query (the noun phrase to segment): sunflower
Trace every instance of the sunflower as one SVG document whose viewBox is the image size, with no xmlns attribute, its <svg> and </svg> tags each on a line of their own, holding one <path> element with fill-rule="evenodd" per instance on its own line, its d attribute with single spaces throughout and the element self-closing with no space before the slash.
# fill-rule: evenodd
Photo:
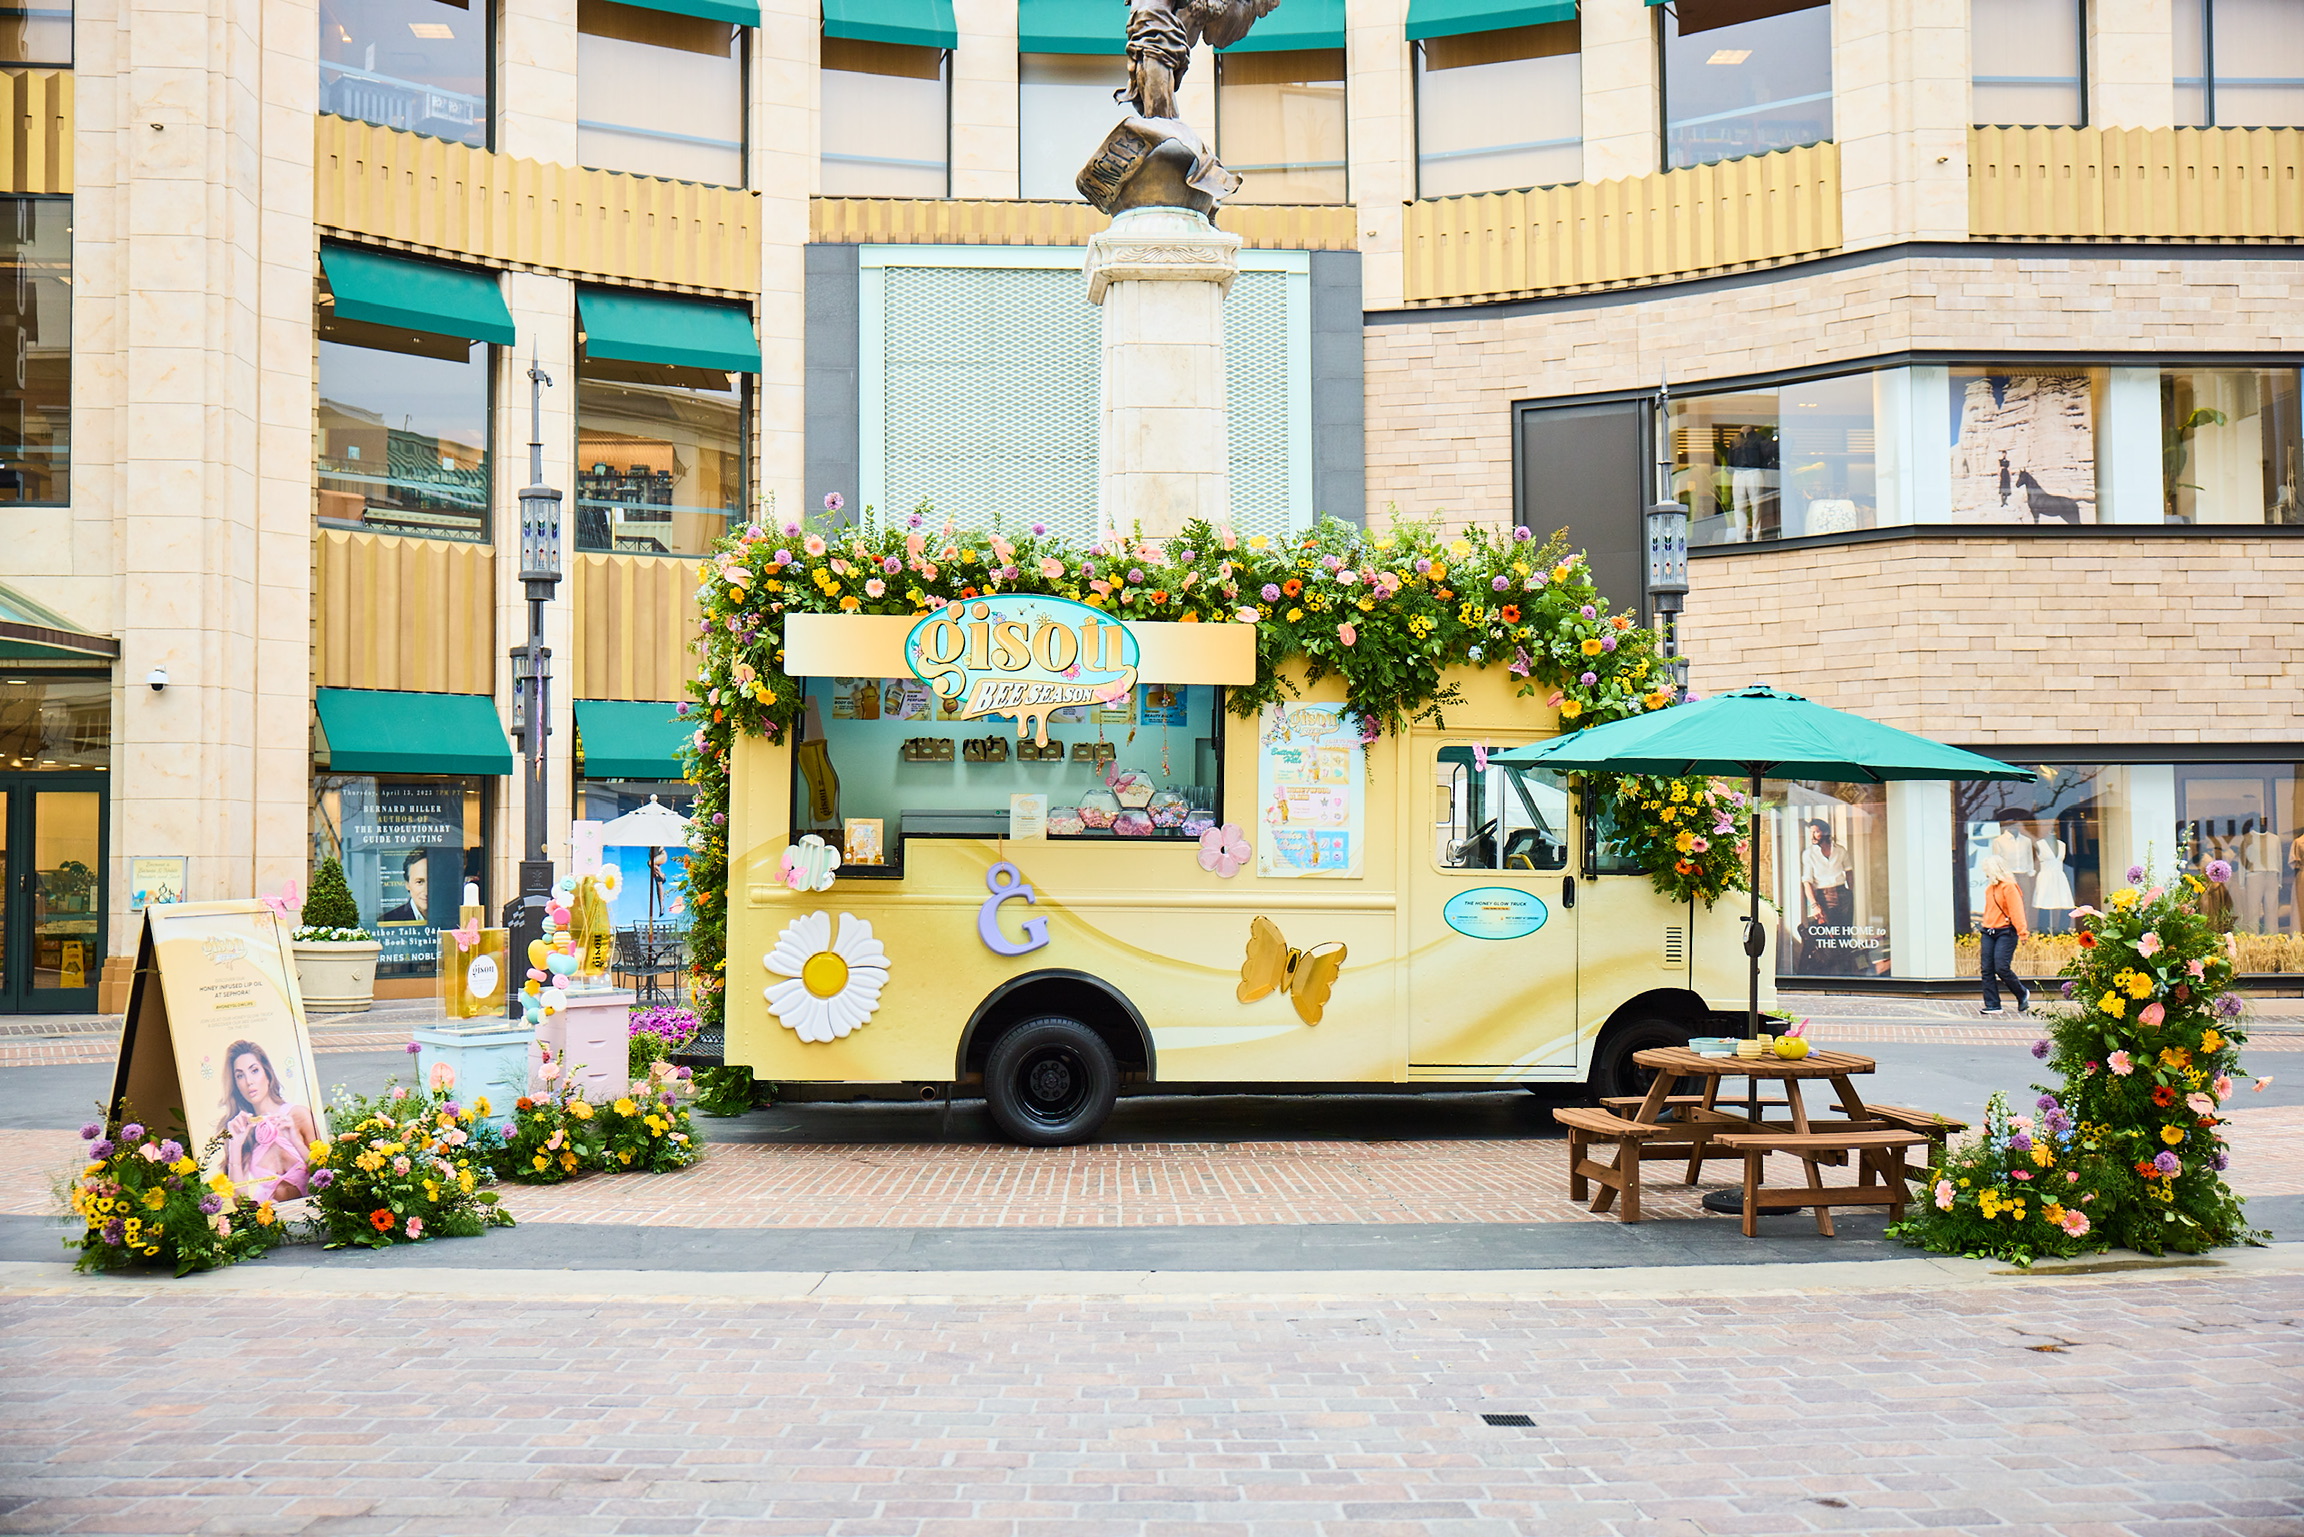
<svg viewBox="0 0 2304 1537">
<path fill-rule="evenodd" d="M 820 910 L 797 917 L 784 928 L 774 949 L 763 958 L 767 969 L 780 979 L 763 990 L 770 1010 L 803 1041 L 827 1042 L 844 1037 L 870 1020 L 888 979 L 888 959 L 867 921 L 840 913 L 836 937 L 832 915 Z"/>
</svg>

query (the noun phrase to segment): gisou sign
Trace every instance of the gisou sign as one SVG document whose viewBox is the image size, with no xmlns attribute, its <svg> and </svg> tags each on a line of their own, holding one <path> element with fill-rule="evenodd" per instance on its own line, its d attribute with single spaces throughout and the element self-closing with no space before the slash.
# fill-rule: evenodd
<svg viewBox="0 0 2304 1537">
<path fill-rule="evenodd" d="M 953 702 L 959 719 L 1015 716 L 1020 737 L 1033 727 L 1044 746 L 1046 716 L 1059 707 L 1116 702 L 1135 686 L 1139 655 L 1137 643 L 1125 626 L 1089 605 L 1051 596 L 1007 594 L 954 603 L 920 620 L 906 636 L 905 660 L 912 673 L 945 700 Z"/>
</svg>

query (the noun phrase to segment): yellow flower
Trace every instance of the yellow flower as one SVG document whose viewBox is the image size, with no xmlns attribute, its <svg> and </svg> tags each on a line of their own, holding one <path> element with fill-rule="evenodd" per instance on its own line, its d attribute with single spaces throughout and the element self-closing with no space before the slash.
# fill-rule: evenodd
<svg viewBox="0 0 2304 1537">
<path fill-rule="evenodd" d="M 619 1115 L 628 1117 L 635 1113 L 636 1105 L 628 1096 L 615 1101 L 612 1108 Z"/>
<path fill-rule="evenodd" d="M 1468 557 L 1472 551 L 1472 547 L 1468 540 L 1458 539 L 1451 542 L 1448 548 L 1451 555 L 1460 560 Z"/>
<path fill-rule="evenodd" d="M 1447 575 L 1447 566 L 1443 563 L 1435 561 L 1429 574 L 1436 583 Z"/>
<path fill-rule="evenodd" d="M 2204 1032 L 2200 1048 L 2203 1053 L 2212 1055 L 2221 1049 L 2224 1039 L 2218 1030 L 2211 1028 Z"/>
<path fill-rule="evenodd" d="M 852 594 L 841 598 L 839 606 L 843 611 L 853 611 L 861 608 L 861 601 Z"/>
<path fill-rule="evenodd" d="M 2108 900 L 2113 907 L 2122 909 L 2135 905 L 2140 895 L 2134 888 L 2124 888 L 2113 893 Z"/>
<path fill-rule="evenodd" d="M 534 1169 L 541 1171 L 548 1167 L 548 1159 L 540 1154 L 533 1157 L 532 1162 Z"/>
<path fill-rule="evenodd" d="M 622 1164 L 629 1166 L 632 1160 L 633 1154 L 629 1151 L 620 1151 L 618 1156 Z"/>
<path fill-rule="evenodd" d="M 486 1096 L 478 1096 L 473 1103 L 473 1109 L 480 1115 L 488 1115 L 491 1111 L 491 1104 Z"/>
<path fill-rule="evenodd" d="M 198 1166 L 196 1161 L 187 1155 L 169 1166 L 172 1173 L 182 1176 L 187 1176 L 196 1172 Z"/>
<path fill-rule="evenodd" d="M 2184 1140 L 2185 1134 L 2182 1128 L 2174 1126 L 2163 1126 L 2160 1133 L 2162 1141 L 2171 1146 L 2179 1144 Z"/>
<path fill-rule="evenodd" d="M 588 1102 L 580 1098 L 571 1101 L 567 1107 L 569 1114 L 579 1120 L 589 1120 L 594 1112 Z"/>
<path fill-rule="evenodd" d="M 457 1178 L 460 1189 L 466 1194 L 471 1194 L 475 1186 L 475 1177 L 468 1168 L 459 1171 Z"/>
<path fill-rule="evenodd" d="M 2051 1223 L 2061 1223 L 2064 1215 L 2064 1210 L 2059 1202 L 2049 1201 L 2043 1204 L 2042 1213 L 2043 1218 Z"/>
<path fill-rule="evenodd" d="M 2159 1060 L 2162 1066 L 2174 1069 L 2182 1069 L 2188 1066 L 2190 1061 L 2190 1051 L 2181 1047 L 2168 1047 L 2159 1052 Z"/>
<path fill-rule="evenodd" d="M 1596 638 L 1588 638 L 1581 643 L 1581 650 L 1584 655 L 1591 656 L 1599 655 L 1603 649 L 1602 642 Z"/>
<path fill-rule="evenodd" d="M 1293 607 L 1288 610 L 1286 617 L 1287 621 L 1293 623 L 1301 620 L 1304 612 L 1301 608 Z"/>
<path fill-rule="evenodd" d="M 213 1192 L 221 1196 L 229 1196 L 233 1190 L 232 1182 L 228 1176 L 220 1172 L 207 1181 L 208 1188 Z"/>
<path fill-rule="evenodd" d="M 165 1191 L 157 1188 L 142 1193 L 141 1202 L 146 1209 L 154 1211 L 160 1210 L 165 1203 Z"/>
<path fill-rule="evenodd" d="M 1270 542 L 1269 537 L 1261 534 L 1251 536 L 1246 542 L 1250 549 L 1259 550 L 1267 548 Z"/>
<path fill-rule="evenodd" d="M 2107 991 L 2099 1001 L 2100 1009 L 2116 1018 L 2124 1017 L 2126 1002 L 2117 992 Z"/>
<path fill-rule="evenodd" d="M 2127 986 L 2127 991 L 2135 998 L 2141 1000 L 2150 997 L 2153 991 L 2153 983 L 2151 978 L 2141 973 L 2132 974 Z"/>
<path fill-rule="evenodd" d="M 1692 850 L 1695 839 L 1695 833 L 1687 831 L 1682 831 L 1674 838 L 1674 846 L 1677 852 L 1686 853 Z"/>
<path fill-rule="evenodd" d="M 326 1164 L 331 1145 L 323 1140 L 314 1140 L 307 1149 L 309 1161 L 315 1165 Z"/>
<path fill-rule="evenodd" d="M 573 1172 L 577 1167 L 578 1161 L 572 1152 L 564 1150 L 560 1156 L 560 1160 L 565 1170 Z"/>
<path fill-rule="evenodd" d="M 1584 707 L 1580 702 L 1573 700 L 1568 700 L 1563 702 L 1559 708 L 1559 712 L 1562 718 L 1571 720 L 1580 716 Z"/>
<path fill-rule="evenodd" d="M 2036 1166 L 2044 1168 L 2049 1166 L 2053 1161 L 2053 1150 L 2043 1142 L 2035 1142 L 2031 1150 L 2032 1159 Z"/>
<path fill-rule="evenodd" d="M 269 1226 L 277 1219 L 272 1204 L 268 1202 L 263 1202 L 258 1205 L 255 1217 L 258 1226 Z"/>
</svg>

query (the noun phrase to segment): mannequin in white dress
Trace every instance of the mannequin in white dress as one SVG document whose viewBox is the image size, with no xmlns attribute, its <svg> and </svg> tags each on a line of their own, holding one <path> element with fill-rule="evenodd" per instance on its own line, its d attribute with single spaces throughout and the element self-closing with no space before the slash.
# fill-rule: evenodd
<svg viewBox="0 0 2304 1537">
<path fill-rule="evenodd" d="M 2033 904 L 2038 915 L 2038 931 L 2042 933 L 2063 933 L 2070 929 L 2069 913 L 2075 905 L 2068 869 L 2064 862 L 2068 851 L 2066 843 L 2050 834 L 2034 840 Z"/>
<path fill-rule="evenodd" d="M 2252 819 L 2234 841 L 2236 929 L 2259 934 L 2278 933 L 2282 855 L 2281 840 L 2272 831 L 2259 827 Z"/>
<path fill-rule="evenodd" d="M 2002 830 L 1991 843 L 1990 852 L 2003 860 L 2009 872 L 2024 895 L 2027 906 L 2033 906 L 2034 862 L 2035 841 L 2026 823 L 2017 821 L 2002 822 Z"/>
</svg>

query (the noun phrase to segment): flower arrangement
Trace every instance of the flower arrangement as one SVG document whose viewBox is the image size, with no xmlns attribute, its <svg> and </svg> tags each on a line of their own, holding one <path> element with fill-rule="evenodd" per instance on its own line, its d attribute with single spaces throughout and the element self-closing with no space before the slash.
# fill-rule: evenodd
<svg viewBox="0 0 2304 1537">
<path fill-rule="evenodd" d="M 83 1220 L 83 1231 L 63 1244 L 78 1251 L 74 1269 L 84 1272 L 167 1267 L 179 1276 L 220 1267 L 259 1255 L 284 1240 L 284 1228 L 271 1204 L 238 1197 L 229 1178 L 220 1173 L 203 1182 L 198 1173 L 205 1164 L 220 1162 L 223 1138 L 215 1138 L 196 1159 L 179 1141 L 154 1135 L 131 1119 L 111 1135 L 97 1122 L 81 1127 L 88 1161 L 71 1180 L 67 1200 L 71 1213 Z"/>
<path fill-rule="evenodd" d="M 1649 871 L 1656 890 L 1677 900 L 1714 902 L 1724 891 L 1744 885 L 1749 850 L 1750 796 L 1720 782 L 1701 778 L 1677 779 L 1628 775 L 1614 779 L 1611 821 L 1617 849 L 1634 864 Z"/>
<path fill-rule="evenodd" d="M 699 1032 L 700 1024 L 694 1012 L 689 1009 L 667 1006 L 634 1009 L 630 1014 L 628 1076 L 638 1079 L 648 1074 L 654 1065 L 665 1060 L 692 1041 Z"/>
<path fill-rule="evenodd" d="M 604 1134 L 602 1164 L 611 1171 L 665 1172 L 689 1166 L 701 1157 L 701 1145 L 695 1135 L 688 1107 L 679 1099 L 686 1069 L 673 1069 L 668 1062 L 655 1062 L 632 1092 L 600 1108 Z"/>
<path fill-rule="evenodd" d="M 1299 663 L 1311 680 L 1340 676 L 1351 709 L 1372 733 L 1395 730 L 1456 700 L 1444 672 L 1455 666 L 1501 667 L 1574 729 L 1670 706 L 1675 692 L 1654 635 L 1599 595 L 1583 555 L 1568 552 L 1562 534 L 1540 543 L 1526 530 L 1449 532 L 1411 520 L 1377 533 L 1330 518 L 1299 536 L 1238 538 L 1198 520 L 1159 544 L 1129 538 L 1077 547 L 1033 524 L 1028 533 L 963 529 L 920 508 L 900 520 L 837 524 L 838 497 L 827 497 L 825 522 L 752 523 L 729 537 L 705 568 L 699 593 L 703 661 L 682 711 L 696 724 L 685 750 L 688 778 L 699 786 L 687 873 L 692 975 L 703 1018 L 718 1019 L 725 966 L 728 767 L 739 734 L 781 740 L 803 711 L 801 688 L 782 671 L 784 614 L 794 611 L 919 616 L 951 602 L 1007 591 L 1062 596 L 1135 620 L 1256 626 L 1258 681 L 1227 691 L 1228 708 L 1246 717 L 1294 690 L 1286 668 Z M 1712 899 L 1741 880 L 1725 847 L 1719 859 L 1693 859 L 1676 847 L 1673 859 L 1649 868 L 1661 892 Z M 1646 796 L 1617 802 L 1627 828 L 1646 827 Z M 1661 833 L 1670 845 L 1686 827 Z"/>
<path fill-rule="evenodd" d="M 2041 1256 L 2067 1257 L 2106 1246 L 2098 1225 L 2107 1208 L 2099 1206 L 2110 1161 L 2094 1126 L 2081 1127 L 2054 1094 L 2042 1093 L 2034 1104 L 2038 1115 L 2011 1115 L 2004 1092 L 1992 1095 L 1981 1132 L 1948 1150 L 1932 1167 L 1904 1221 L 1888 1229 L 1888 1235 L 1921 1247 L 1978 1258 L 1996 1258 L 2026 1267 Z"/>
<path fill-rule="evenodd" d="M 541 1095 L 520 1097 L 504 1130 L 504 1149 L 498 1166 L 505 1178 L 528 1184 L 554 1184 L 600 1165 L 607 1130 L 590 1103 L 572 1086 Z"/>
<path fill-rule="evenodd" d="M 330 1117 L 339 1130 L 331 1141 L 315 1142 L 311 1148 L 313 1202 L 328 1248 L 360 1245 L 377 1249 L 436 1237 L 476 1237 L 490 1227 L 515 1225 L 494 1191 L 480 1188 L 490 1171 L 485 1144 L 475 1145 L 474 1128 L 484 1124 L 492 1109 L 485 1096 L 464 1104 L 452 1098 L 452 1086 L 419 1093 L 394 1083 L 374 1097 L 340 1093 Z"/>
<path fill-rule="evenodd" d="M 316 872 L 300 913 L 300 923 L 291 936 L 292 942 L 372 942 L 375 936 L 361 927 L 357 908 L 339 860 L 331 858 L 323 861 Z"/>
</svg>

